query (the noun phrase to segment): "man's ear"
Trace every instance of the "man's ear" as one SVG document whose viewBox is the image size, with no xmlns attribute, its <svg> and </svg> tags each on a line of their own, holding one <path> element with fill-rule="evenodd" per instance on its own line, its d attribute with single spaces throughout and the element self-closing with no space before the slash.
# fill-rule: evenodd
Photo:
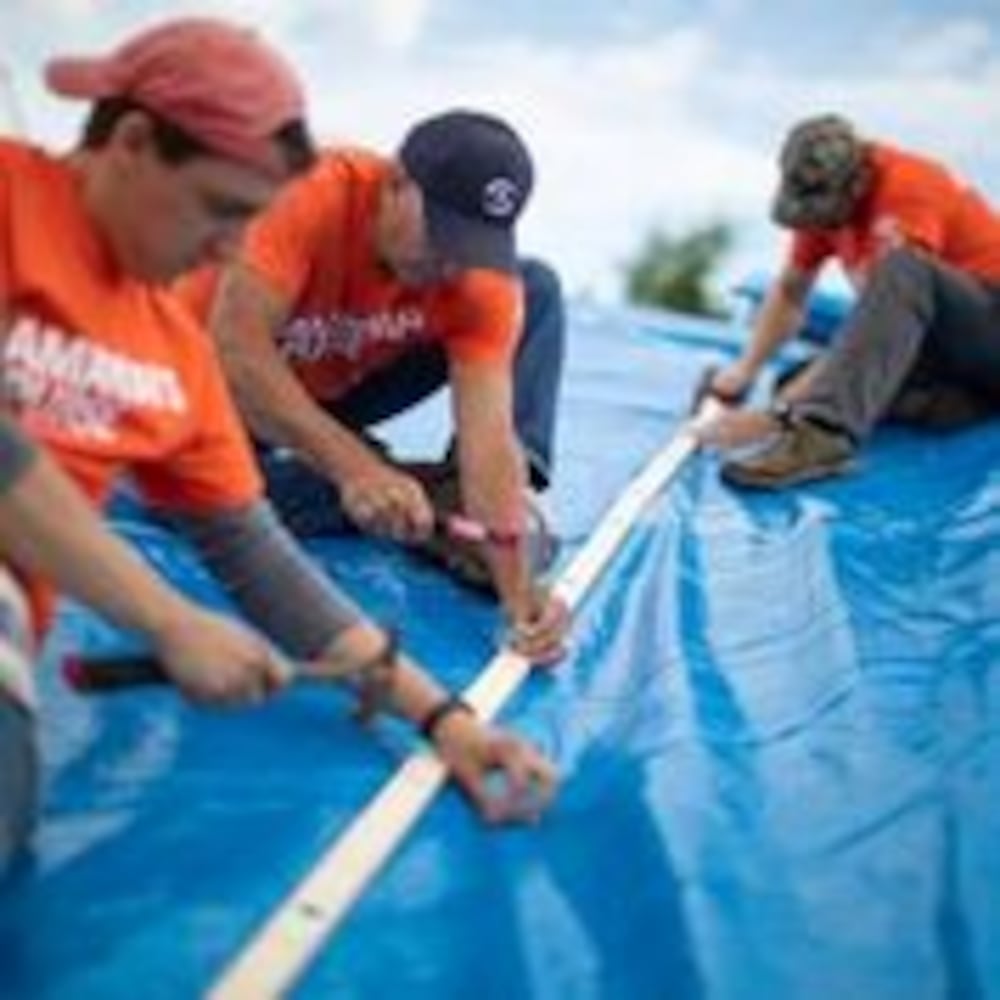
<svg viewBox="0 0 1000 1000">
<path fill-rule="evenodd" d="M 154 145 L 153 122 L 149 115 L 140 110 L 126 112 L 114 125 L 106 145 L 109 151 L 127 156 L 137 156 L 147 154 Z"/>
<path fill-rule="evenodd" d="M 875 165 L 870 150 L 866 148 L 864 157 L 860 165 L 852 187 L 852 192 L 858 203 L 865 198 L 875 183 Z"/>
<path fill-rule="evenodd" d="M 408 175 L 404 166 L 398 160 L 394 160 L 390 163 L 387 175 L 390 183 L 399 186 L 405 186 L 409 179 Z"/>
<path fill-rule="evenodd" d="M 387 178 L 387 184 L 390 194 L 394 197 L 398 197 L 404 194 L 413 183 L 405 169 L 397 160 L 391 166 Z"/>
</svg>

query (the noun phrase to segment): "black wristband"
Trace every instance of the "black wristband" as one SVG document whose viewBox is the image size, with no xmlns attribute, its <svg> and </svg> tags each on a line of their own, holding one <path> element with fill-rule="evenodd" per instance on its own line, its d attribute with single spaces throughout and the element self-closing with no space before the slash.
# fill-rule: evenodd
<svg viewBox="0 0 1000 1000">
<path fill-rule="evenodd" d="M 452 693 L 447 696 L 431 709 L 418 727 L 421 734 L 428 742 L 433 742 L 436 731 L 448 716 L 456 712 L 474 713 L 472 707 L 460 695 Z"/>
</svg>

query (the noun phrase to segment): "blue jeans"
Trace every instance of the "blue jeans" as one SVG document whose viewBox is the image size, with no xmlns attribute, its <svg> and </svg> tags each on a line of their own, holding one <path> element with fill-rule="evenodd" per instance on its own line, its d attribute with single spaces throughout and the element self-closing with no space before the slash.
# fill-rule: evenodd
<svg viewBox="0 0 1000 1000">
<path fill-rule="evenodd" d="M 528 462 L 532 486 L 543 490 L 549 484 L 556 425 L 556 413 L 564 353 L 565 319 L 560 282 L 552 269 L 540 261 L 525 260 L 519 265 L 525 293 L 525 323 L 514 363 L 514 423 Z M 408 352 L 389 365 L 374 372 L 346 394 L 324 407 L 340 423 L 357 432 L 408 410 L 448 384 L 448 362 L 440 345 L 423 345 Z M 266 480 L 269 498 L 288 527 L 296 534 L 304 537 L 350 530 L 335 486 L 287 450 L 259 447 L 258 457 Z"/>
</svg>

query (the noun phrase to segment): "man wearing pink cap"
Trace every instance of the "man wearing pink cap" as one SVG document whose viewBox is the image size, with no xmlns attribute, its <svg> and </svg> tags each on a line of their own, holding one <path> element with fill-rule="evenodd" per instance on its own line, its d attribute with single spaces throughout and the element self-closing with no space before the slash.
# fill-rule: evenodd
<svg viewBox="0 0 1000 1000">
<path fill-rule="evenodd" d="M 141 34 L 103 59 L 56 61 L 46 77 L 55 92 L 94 101 L 79 150 L 60 158 L 24 143 L 0 140 L 0 310 L 5 394 L 24 431 L 43 445 L 94 503 L 102 504 L 119 474 L 129 473 L 151 505 L 171 515 L 248 618 L 294 659 L 315 661 L 358 686 L 366 702 L 377 700 L 422 727 L 487 819 L 519 818 L 539 808 L 554 780 L 550 764 L 522 740 L 490 730 L 409 660 L 328 581 L 318 575 L 263 501 L 260 477 L 208 337 L 164 285 L 195 265 L 225 258 L 250 217 L 267 205 L 282 183 L 312 162 L 301 88 L 285 62 L 252 33 L 207 18 L 174 21 Z M 289 677 L 272 653 L 240 631 L 213 638 L 210 629 L 201 648 L 195 633 L 181 664 L 167 660 L 164 666 L 188 693 L 204 699 L 253 700 L 280 686 Z M 0 757 L 33 760 L 30 701 L 0 682 Z M 7 544 L 3 553 L 26 583 L 39 630 L 48 620 L 52 596 L 44 582 L 24 571 L 51 569 Z M 0 865 L 28 824 L 13 798 L 19 786 L 6 771 L 0 786 Z M 504 795 L 487 796 L 487 777 L 496 770 L 508 779 Z M 105 596 L 98 606 L 114 611 Z"/>
</svg>

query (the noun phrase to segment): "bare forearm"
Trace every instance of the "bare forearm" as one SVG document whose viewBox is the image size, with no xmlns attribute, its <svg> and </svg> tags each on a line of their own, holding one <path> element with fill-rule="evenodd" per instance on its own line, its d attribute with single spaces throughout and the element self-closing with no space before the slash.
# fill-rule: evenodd
<svg viewBox="0 0 1000 1000">
<path fill-rule="evenodd" d="M 226 358 L 226 367 L 237 403 L 254 437 L 263 442 L 292 449 L 335 482 L 346 476 L 360 463 L 371 457 L 368 448 L 356 435 L 344 428 L 311 398 L 280 358 L 257 358 L 252 355 L 239 358 Z"/>
<path fill-rule="evenodd" d="M 783 344 L 793 337 L 802 324 L 804 295 L 799 287 L 780 279 L 768 292 L 751 334 L 750 342 L 744 354 L 744 363 L 755 372 L 774 355 Z"/>
<path fill-rule="evenodd" d="M 85 498 L 46 455 L 38 454 L 20 478 L 0 498 L 0 549 L 15 565 L 50 579 L 59 589 L 92 607 L 122 627 L 151 635 L 159 634 L 171 620 L 188 608 L 186 602 L 155 574 L 128 545 L 110 532 Z"/>
<path fill-rule="evenodd" d="M 367 456 L 367 449 L 353 434 L 341 427 L 312 397 L 301 383 L 276 344 L 276 335 L 290 319 L 290 305 L 274 292 L 250 269 L 238 265 L 231 268 L 222 280 L 212 317 L 212 328 L 218 342 L 222 361 L 239 408 L 253 435 L 263 442 L 293 449 L 335 481 Z"/>
<path fill-rule="evenodd" d="M 525 524 L 525 496 L 527 481 L 524 457 L 514 428 L 513 411 L 513 386 L 509 369 L 503 367 L 456 363 L 452 365 L 453 405 L 457 432 L 463 503 L 468 513 L 491 529 L 505 535 L 522 535 L 522 543 L 513 546 L 497 545 L 491 547 L 490 558 L 494 581 L 507 614 L 516 622 L 530 616 L 533 604 L 533 585 L 526 543 L 523 539 Z"/>
<path fill-rule="evenodd" d="M 520 536 L 520 541 L 512 545 L 501 544 L 490 546 L 489 557 L 497 590 L 505 610 L 514 621 L 529 615 L 532 604 L 532 585 L 530 565 L 523 533 L 525 529 L 524 498 L 527 485 L 526 474 L 520 450 L 511 436 L 501 435 L 495 442 L 470 449 L 471 455 L 460 449 L 462 467 L 463 499 L 467 510 L 472 517 L 503 535 Z"/>
<path fill-rule="evenodd" d="M 389 708 L 397 715 L 418 725 L 447 694 L 443 687 L 405 655 L 400 655 L 391 686 Z M 348 677 L 362 664 L 370 662 L 385 649 L 386 635 L 371 622 L 359 622 L 343 632 L 327 647 L 322 659 L 332 675 Z"/>
</svg>

